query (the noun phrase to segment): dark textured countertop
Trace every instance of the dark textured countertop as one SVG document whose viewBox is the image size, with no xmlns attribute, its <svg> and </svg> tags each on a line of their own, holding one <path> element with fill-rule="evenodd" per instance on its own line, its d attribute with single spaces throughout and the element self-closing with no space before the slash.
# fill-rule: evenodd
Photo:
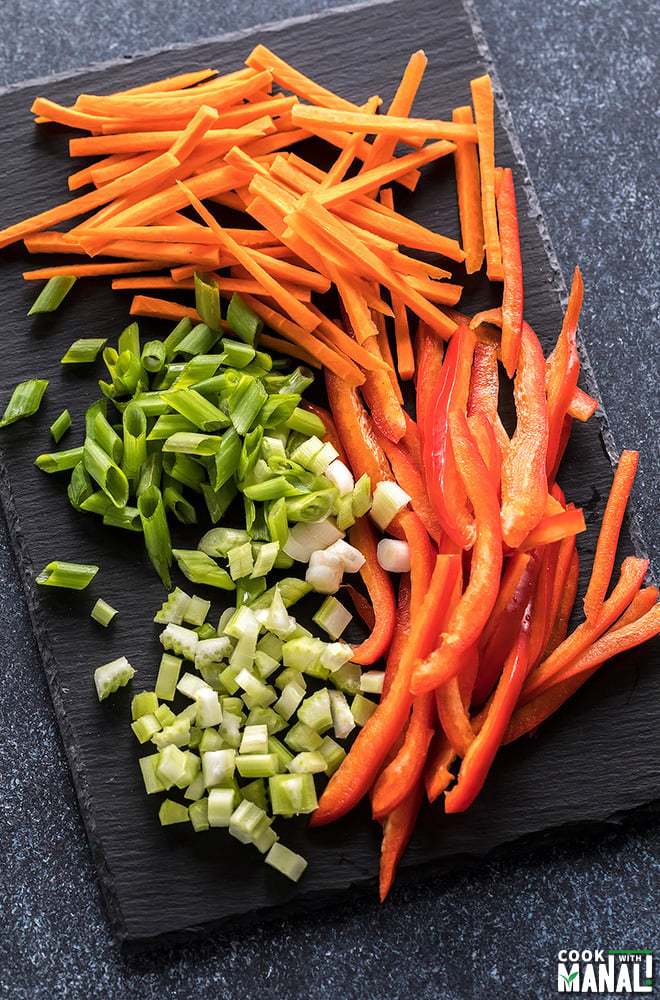
<svg viewBox="0 0 660 1000">
<path fill-rule="evenodd" d="M 395 889 L 384 906 L 362 900 L 321 915 L 280 920 L 256 929 L 201 939 L 196 944 L 137 956 L 123 955 L 113 943 L 5 527 L 0 514 L 0 616 L 3 623 L 0 718 L 0 996 L 18 1000 L 135 1000 L 258 997 L 381 1000 L 553 997 L 557 991 L 556 961 L 559 948 L 660 948 L 660 823 L 639 814 L 608 830 L 578 835 L 566 846 L 541 847 L 523 856 L 494 860 L 467 871 Z M 657 6 L 645 0 L 571 0 L 542 6 L 532 0 L 479 0 L 476 7 L 565 280 L 579 263 L 587 288 L 581 328 L 612 429 L 614 448 L 638 448 L 642 455 L 633 497 L 656 574 L 660 568 L 659 479 L 657 204 L 657 133 L 653 124 L 657 101 Z M 241 3 L 93 0 L 4 0 L 0 10 L 0 87 L 260 24 L 330 9 L 322 0 Z"/>
</svg>

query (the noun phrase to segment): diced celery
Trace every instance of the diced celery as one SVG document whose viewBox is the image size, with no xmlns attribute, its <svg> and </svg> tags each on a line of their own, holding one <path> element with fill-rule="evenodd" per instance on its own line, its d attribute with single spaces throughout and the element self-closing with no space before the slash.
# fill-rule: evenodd
<svg viewBox="0 0 660 1000">
<path fill-rule="evenodd" d="M 154 717 L 158 720 L 162 727 L 170 725 L 177 719 L 175 714 L 168 705 L 163 703 L 158 705 L 158 706 L 154 712 Z"/>
<path fill-rule="evenodd" d="M 234 775 L 235 767 L 236 754 L 233 748 L 227 748 L 218 750 L 203 752 L 201 756 L 205 786 L 210 789 L 220 786 Z"/>
<path fill-rule="evenodd" d="M 298 882 L 307 867 L 307 861 L 300 855 L 281 844 L 277 842 L 271 846 L 265 858 L 265 862 L 294 882 Z"/>
<path fill-rule="evenodd" d="M 317 751 L 323 756 L 326 763 L 326 773 L 330 776 L 336 771 L 346 755 L 344 748 L 329 736 L 325 735 Z"/>
<path fill-rule="evenodd" d="M 173 744 L 169 744 L 160 751 L 160 758 L 156 770 L 157 777 L 164 783 L 168 783 L 171 785 L 178 785 L 186 773 L 187 756 L 185 752 Z"/>
<path fill-rule="evenodd" d="M 318 732 L 302 721 L 297 721 L 289 730 L 284 737 L 285 742 L 293 751 L 298 752 L 310 750 L 316 750 L 321 745 L 322 739 Z"/>
<path fill-rule="evenodd" d="M 214 787 L 209 791 L 208 800 L 208 822 L 210 827 L 229 827 L 231 817 L 235 806 L 236 794 L 233 788 L 224 788 Z"/>
<path fill-rule="evenodd" d="M 268 727 L 264 724 L 247 724 L 243 730 L 239 753 L 242 754 L 264 754 L 268 752 Z"/>
<path fill-rule="evenodd" d="M 162 803 L 159 810 L 159 817 L 160 823 L 164 826 L 187 822 L 189 818 L 188 807 L 181 804 L 170 799 L 165 799 Z"/>
<path fill-rule="evenodd" d="M 279 697 L 273 706 L 274 710 L 285 720 L 290 719 L 304 699 L 306 692 L 306 688 L 292 681 L 284 686 Z"/>
<path fill-rule="evenodd" d="M 321 753 L 318 751 L 303 751 L 297 754 L 289 764 L 288 769 L 290 773 L 324 773 L 328 767 L 325 759 Z"/>
<path fill-rule="evenodd" d="M 273 775 L 269 779 L 269 791 L 271 802 L 272 814 L 288 816 L 309 813 L 313 811 L 318 805 L 313 775 L 309 773 L 285 773 Z"/>
<path fill-rule="evenodd" d="M 154 617 L 154 622 L 162 624 L 171 624 L 182 625 L 187 607 L 191 599 L 189 595 L 179 588 L 177 586 L 168 596 L 166 600 Z"/>
<path fill-rule="evenodd" d="M 333 718 L 331 708 L 329 689 L 323 688 L 316 691 L 304 700 L 298 709 L 298 720 L 320 733 L 322 733 L 333 725 Z"/>
<path fill-rule="evenodd" d="M 244 844 L 253 843 L 262 831 L 270 826 L 272 821 L 265 811 L 255 803 L 243 798 L 236 807 L 230 819 L 229 828 L 229 833 Z"/>
<path fill-rule="evenodd" d="M 158 697 L 154 691 L 144 691 L 135 695 L 131 702 L 131 716 L 133 721 L 138 720 L 141 716 L 155 713 L 158 708 Z"/>
<path fill-rule="evenodd" d="M 195 832 L 201 832 L 209 829 L 208 804 L 208 799 L 204 797 L 192 802 L 188 808 L 189 817 Z"/>
<path fill-rule="evenodd" d="M 360 690 L 360 680 L 362 671 L 359 665 L 351 662 L 346 662 L 339 668 L 331 672 L 330 677 L 333 684 L 340 690 L 347 694 L 356 695 Z"/>
<path fill-rule="evenodd" d="M 209 726 L 202 731 L 199 744 L 199 751 L 203 753 L 210 751 L 220 750 L 226 748 L 226 741 L 218 730 Z"/>
<path fill-rule="evenodd" d="M 218 693 L 211 688 L 205 685 L 196 692 L 195 699 L 197 706 L 197 713 L 196 720 L 198 725 L 203 728 L 218 726 L 222 721 L 223 714 L 221 705 L 218 697 Z"/>
<path fill-rule="evenodd" d="M 169 785 L 164 783 L 156 773 L 156 769 L 160 759 L 159 752 L 145 756 L 139 759 L 139 765 L 147 794 L 153 794 L 167 790 Z"/>
<path fill-rule="evenodd" d="M 202 598 L 196 595 L 192 595 L 183 615 L 183 622 L 194 627 L 201 626 L 205 621 L 211 606 L 211 601 Z"/>
<path fill-rule="evenodd" d="M 183 718 L 177 717 L 175 722 L 165 727 L 160 731 L 153 734 L 151 738 L 153 743 L 160 749 L 170 744 L 173 744 L 180 747 L 188 744 L 190 736 L 190 722 L 188 718 Z"/>
<path fill-rule="evenodd" d="M 351 711 L 357 725 L 363 727 L 376 709 L 378 704 L 358 693 L 354 697 L 351 703 Z"/>
<path fill-rule="evenodd" d="M 139 742 L 142 744 L 150 740 L 161 731 L 162 727 L 160 723 L 154 714 L 148 714 L 140 717 L 131 723 L 131 727 Z"/>
<path fill-rule="evenodd" d="M 264 778 L 256 778 L 240 788 L 241 797 L 246 800 L 254 803 L 266 812 L 268 809 L 268 802 L 266 790 L 266 784 Z"/>
<path fill-rule="evenodd" d="M 250 753 L 244 755 L 239 753 L 236 757 L 236 768 L 241 777 L 247 778 L 268 777 L 279 772 L 280 768 L 278 755 L 274 753 Z"/>
<path fill-rule="evenodd" d="M 193 780 L 184 791 L 184 798 L 193 802 L 200 800 L 205 794 L 206 790 L 203 775 L 200 768 Z"/>
<path fill-rule="evenodd" d="M 328 690 L 332 716 L 332 722 L 336 736 L 340 739 L 345 739 L 353 730 L 356 724 L 350 707 L 343 692 L 338 690 Z"/>
<path fill-rule="evenodd" d="M 181 668 L 183 662 L 181 658 L 169 653 L 163 653 L 160 662 L 155 688 L 155 693 L 159 699 L 171 701 L 175 696 L 176 690 L 176 686 L 178 682 Z"/>
<path fill-rule="evenodd" d="M 167 651 L 171 651 L 176 655 L 188 660 L 194 661 L 196 649 L 200 638 L 194 630 L 170 622 L 160 634 L 160 642 Z"/>
<path fill-rule="evenodd" d="M 345 629 L 352 620 L 352 615 L 336 597 L 330 595 L 323 602 L 313 617 L 313 621 L 327 632 L 331 639 L 336 640 L 341 636 Z"/>
<path fill-rule="evenodd" d="M 370 670 L 362 673 L 360 684 L 361 691 L 372 694 L 382 694 L 385 673 L 381 670 Z"/>
</svg>

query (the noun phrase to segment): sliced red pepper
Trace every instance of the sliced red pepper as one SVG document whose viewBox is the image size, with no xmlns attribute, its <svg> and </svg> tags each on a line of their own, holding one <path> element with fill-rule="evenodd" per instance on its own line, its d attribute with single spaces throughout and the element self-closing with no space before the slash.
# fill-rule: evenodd
<svg viewBox="0 0 660 1000">
<path fill-rule="evenodd" d="M 436 559 L 436 550 L 424 525 L 414 510 L 405 507 L 397 516 L 396 520 L 409 547 L 411 567 L 410 573 L 411 585 L 411 615 L 417 614 L 421 606 L 433 573 Z"/>
<path fill-rule="evenodd" d="M 459 672 L 462 664 L 461 655 L 478 641 L 481 632 L 492 611 L 498 594 L 503 557 L 499 506 L 495 488 L 469 432 L 464 413 L 457 412 L 450 415 L 449 426 L 454 450 L 466 490 L 475 513 L 477 527 L 476 540 L 472 552 L 469 580 L 444 632 L 441 644 L 431 655 L 417 663 L 412 680 L 412 693 L 421 693 L 448 681 Z"/>
<path fill-rule="evenodd" d="M 381 772 L 373 786 L 372 795 L 372 814 L 375 819 L 382 819 L 397 808 L 419 782 L 423 772 L 428 747 L 434 734 L 435 708 L 433 693 L 414 698 L 410 719 L 402 746 L 394 758 Z"/>
<path fill-rule="evenodd" d="M 325 427 L 325 435 L 323 440 L 332 444 L 335 449 L 338 453 L 339 458 L 348 466 L 348 460 L 333 418 L 330 412 L 325 408 L 308 400 L 303 399 L 300 406 L 319 417 L 322 421 Z"/>
<path fill-rule="evenodd" d="M 435 386 L 442 367 L 445 350 L 444 341 L 425 322 L 420 320 L 417 329 L 414 343 L 415 355 L 415 377 L 416 419 L 420 430 L 424 429 L 428 403 Z"/>
<path fill-rule="evenodd" d="M 422 458 L 421 441 L 419 427 L 416 421 L 407 413 L 405 413 L 406 425 L 406 433 L 401 443 L 404 445 L 417 468 L 421 471 L 422 465 Z"/>
<path fill-rule="evenodd" d="M 469 506 L 466 490 L 460 474 L 448 432 L 449 415 L 454 412 L 466 413 L 473 354 L 476 340 L 473 331 L 461 323 L 449 342 L 441 371 L 426 408 L 423 437 L 424 472 L 429 499 L 439 521 L 450 538 L 462 548 L 470 548 L 474 542 L 475 534 L 474 518 Z"/>
<path fill-rule="evenodd" d="M 375 612 L 368 598 L 350 584 L 343 583 L 342 587 L 350 596 L 355 609 L 369 630 L 373 630 L 375 623 Z"/>
<path fill-rule="evenodd" d="M 317 810 L 311 815 L 310 824 L 316 826 L 330 822 L 345 814 L 356 805 L 370 789 L 390 749 L 406 724 L 412 703 L 410 681 L 413 665 L 418 658 L 426 656 L 436 643 L 451 589 L 452 579 L 451 567 L 457 556 L 438 555 L 420 613 L 412 616 L 408 642 L 404 645 L 399 663 L 386 694 L 381 699 L 376 709 L 360 731 L 349 753 L 332 776 L 321 796 Z"/>
<path fill-rule="evenodd" d="M 598 400 L 592 397 L 585 392 L 578 386 L 575 390 L 569 406 L 568 413 L 574 418 L 582 422 L 586 422 L 591 417 L 598 407 Z"/>
<path fill-rule="evenodd" d="M 504 280 L 503 285 L 501 355 L 503 365 L 509 377 L 513 378 L 521 345 L 524 297 L 523 284 L 523 273 L 515 193 L 512 170 L 504 167 L 501 175 L 499 189 L 497 195 L 497 209 Z"/>
<path fill-rule="evenodd" d="M 380 566 L 377 556 L 377 537 L 374 529 L 367 517 L 362 517 L 350 528 L 349 535 L 350 543 L 361 552 L 365 560 L 359 571 L 368 591 L 375 618 L 374 626 L 368 638 L 353 650 L 352 661 L 362 665 L 373 664 L 385 654 L 390 644 L 394 630 L 396 610 L 396 602 L 392 580 L 389 573 Z"/>
<path fill-rule="evenodd" d="M 484 413 L 479 411 L 468 417 L 468 425 L 470 433 L 476 444 L 492 481 L 498 486 L 498 495 L 501 478 L 502 452 L 493 427 Z"/>
<path fill-rule="evenodd" d="M 528 551 L 539 546 L 552 544 L 570 536 L 574 537 L 586 530 L 586 525 L 583 512 L 581 508 L 572 507 L 564 511 L 548 515 L 542 518 L 536 526 L 520 544 L 519 551 Z"/>
<path fill-rule="evenodd" d="M 326 368 L 325 377 L 329 404 L 339 437 L 349 461 L 350 466 L 356 479 L 366 473 L 370 477 L 372 489 L 381 481 L 392 481 L 393 477 L 390 465 L 385 454 L 378 444 L 371 419 L 357 389 L 349 385 Z"/>
<path fill-rule="evenodd" d="M 547 466 L 549 478 L 556 466 L 564 422 L 574 397 L 577 386 L 580 367 L 577 345 L 577 326 L 583 298 L 583 284 L 580 270 L 576 267 L 560 334 L 555 347 L 548 358 L 546 366 L 547 400 L 549 419 L 547 457 Z"/>
<path fill-rule="evenodd" d="M 422 802 L 424 787 L 423 782 L 419 780 L 408 795 L 383 821 L 383 837 L 381 847 L 379 884 L 379 895 L 382 903 L 390 891 L 399 862 L 413 833 Z"/>
<path fill-rule="evenodd" d="M 410 607 L 411 593 L 410 573 L 400 575 L 394 631 L 387 657 L 381 699 L 386 696 L 398 669 L 404 649 L 410 635 L 411 623 L 411 611 Z"/>
<path fill-rule="evenodd" d="M 561 550 L 553 597 L 553 607 L 556 608 L 552 627 L 544 655 L 549 656 L 566 638 L 571 615 L 574 607 L 579 580 L 579 572 L 580 564 L 574 538 L 569 538 L 561 544 L 571 548 L 567 551 Z"/>
</svg>

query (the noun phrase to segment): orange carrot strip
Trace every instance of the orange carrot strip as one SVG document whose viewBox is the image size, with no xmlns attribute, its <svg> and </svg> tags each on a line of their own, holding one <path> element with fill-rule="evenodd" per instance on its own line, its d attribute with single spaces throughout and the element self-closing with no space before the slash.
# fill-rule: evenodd
<svg viewBox="0 0 660 1000">
<path fill-rule="evenodd" d="M 63 106 L 47 98 L 38 97 L 34 101 L 30 110 L 44 122 L 52 122 L 86 130 L 91 132 L 100 131 L 102 123 L 102 116 Z"/>
<path fill-rule="evenodd" d="M 524 300 L 522 263 L 516 202 L 512 170 L 504 168 L 501 175 L 501 183 L 497 196 L 497 208 L 499 223 L 503 279 L 501 359 L 508 376 L 513 378 L 521 345 Z"/>
<path fill-rule="evenodd" d="M 386 113 L 389 117 L 408 117 L 421 82 L 428 62 L 426 55 L 421 49 L 411 55 L 391 103 Z M 394 136 L 379 134 L 375 139 L 361 169 L 364 172 L 392 158 L 396 147 L 397 140 Z"/>
<path fill-rule="evenodd" d="M 342 181 L 355 158 L 357 152 L 363 141 L 359 134 L 355 134 L 348 141 L 320 184 L 320 188 L 324 189 Z M 367 113 L 375 113 L 381 102 L 379 97 L 372 97 L 362 109 Z"/>
<path fill-rule="evenodd" d="M 182 281 L 177 281 L 170 276 L 164 275 L 142 275 L 138 277 L 118 278 L 112 280 L 111 287 L 118 290 L 147 289 L 155 290 L 158 289 L 184 289 L 193 290 L 195 286 L 192 278 Z"/>
<path fill-rule="evenodd" d="M 360 287 L 361 283 L 359 279 L 353 281 L 349 280 L 345 272 L 335 267 L 328 261 L 327 267 L 330 275 L 338 291 L 341 305 L 349 322 L 353 335 L 359 344 L 364 346 L 370 338 L 375 338 L 378 332 L 373 320 L 365 297 Z"/>
<path fill-rule="evenodd" d="M 474 143 L 461 141 L 456 143 L 454 158 L 459 214 L 463 247 L 466 253 L 465 264 L 467 273 L 471 274 L 480 271 L 484 258 L 484 236 L 482 212 L 481 187 L 478 153 Z M 472 110 L 468 105 L 453 109 L 452 120 L 464 124 L 473 124 Z"/>
<path fill-rule="evenodd" d="M 388 206 L 359 195 L 355 200 L 344 202 L 332 207 L 338 215 L 364 229 L 386 237 L 395 232 L 399 245 L 414 249 L 425 250 L 442 255 L 459 262 L 464 259 L 465 254 L 456 240 L 435 232 L 398 213 Z M 443 277 L 450 277 L 450 272 L 443 272 Z"/>
<path fill-rule="evenodd" d="M 315 335 L 334 348 L 349 357 L 365 370 L 382 370 L 389 371 L 390 367 L 385 359 L 374 355 L 352 338 L 339 326 L 323 314 L 316 306 L 312 305 L 312 311 L 318 316 L 319 324 L 315 331 Z"/>
<path fill-rule="evenodd" d="M 159 298 L 141 295 L 137 295 L 133 297 L 130 309 L 130 315 L 156 318 L 177 321 L 187 317 L 199 323 L 201 318 L 194 307 L 190 307 Z"/>
<path fill-rule="evenodd" d="M 267 334 L 261 333 L 258 338 L 259 345 L 268 351 L 280 353 L 297 359 L 312 367 L 321 368 L 321 363 L 317 357 L 311 354 L 306 350 L 288 340 L 277 338 Z"/>
<path fill-rule="evenodd" d="M 638 465 L 639 453 L 635 451 L 622 451 L 607 502 L 598 538 L 592 571 L 584 599 L 584 612 L 587 619 L 596 615 L 600 612 L 609 585 L 616 556 L 616 551 L 622 523 Z"/>
<path fill-rule="evenodd" d="M 187 158 L 196 148 L 202 137 L 206 135 L 218 118 L 218 110 L 202 104 L 197 110 L 191 119 L 189 124 L 171 146 L 170 152 L 181 161 Z"/>
<path fill-rule="evenodd" d="M 232 238 L 189 188 L 181 183 L 182 187 L 196 211 L 218 238 L 220 244 L 240 262 L 262 285 L 266 293 L 271 295 L 296 324 L 309 333 L 319 324 L 316 318 L 305 306 L 284 289 L 282 285 L 253 258 L 248 249 L 243 247 Z"/>
<path fill-rule="evenodd" d="M 497 222 L 495 194 L 494 107 L 494 101 L 490 78 L 487 74 L 470 81 L 477 130 L 481 183 L 482 213 L 488 278 L 492 281 L 503 281 L 503 271 Z"/>
<path fill-rule="evenodd" d="M 377 338 L 376 342 L 379 349 L 378 354 L 374 353 L 371 357 L 380 357 L 387 364 L 387 371 L 395 396 L 402 408 L 404 403 L 403 395 L 397 375 L 395 363 L 390 344 L 385 318 L 379 313 L 373 311 L 372 316 L 377 329 Z M 402 409 L 404 424 L 408 428 L 406 411 Z M 370 344 L 367 344 L 367 349 L 370 350 Z"/>
<path fill-rule="evenodd" d="M 329 279 L 315 271 L 308 268 L 299 266 L 255 250 L 252 255 L 254 259 L 273 275 L 311 289 L 321 293 L 327 292 L 330 287 Z"/>
<path fill-rule="evenodd" d="M 139 94 L 147 94 L 153 92 L 167 92 L 180 90 L 197 85 L 211 78 L 217 78 L 217 69 L 206 68 L 202 70 L 193 71 L 168 77 L 117 92 L 124 95 Z"/>
<path fill-rule="evenodd" d="M 294 106 L 291 111 L 292 122 L 303 127 L 314 129 L 328 128 L 341 131 L 360 132 L 366 134 L 395 136 L 401 141 L 408 139 L 434 139 L 451 141 L 458 139 L 477 142 L 477 127 L 444 121 L 437 119 L 412 118 L 384 115 L 369 115 L 359 111 L 336 111 L 331 109 L 300 104 Z"/>
<path fill-rule="evenodd" d="M 323 87 L 278 56 L 262 44 L 258 44 L 247 57 L 246 64 L 254 69 L 267 70 L 276 83 L 307 101 L 329 108 L 336 108 L 342 110 L 356 110 L 358 106 Z"/>
<path fill-rule="evenodd" d="M 160 262 L 152 260 L 137 260 L 120 262 L 81 264 L 69 264 L 43 268 L 23 272 L 23 279 L 30 280 L 47 279 L 61 275 L 70 275 L 78 277 L 95 276 L 147 271 L 157 269 L 161 266 Z"/>
<path fill-rule="evenodd" d="M 150 162 L 98 190 L 93 191 L 46 210 L 5 229 L 0 232 L 0 247 L 4 247 L 33 232 L 50 227 L 96 208 L 117 197 L 140 188 L 146 183 L 164 179 L 179 167 L 179 161 L 167 151 Z"/>
</svg>

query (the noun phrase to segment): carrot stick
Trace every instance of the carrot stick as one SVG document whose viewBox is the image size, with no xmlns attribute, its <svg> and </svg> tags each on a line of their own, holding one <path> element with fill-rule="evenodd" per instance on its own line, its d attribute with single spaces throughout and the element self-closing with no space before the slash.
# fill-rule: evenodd
<svg viewBox="0 0 660 1000">
<path fill-rule="evenodd" d="M 319 186 L 322 190 L 342 181 L 346 173 L 350 167 L 362 142 L 362 138 L 359 134 L 355 134 L 346 144 L 335 161 L 329 169 Z M 372 96 L 363 109 L 367 113 L 375 113 L 380 104 L 380 98 Z"/>
<path fill-rule="evenodd" d="M 201 318 L 194 307 L 190 307 L 166 300 L 142 295 L 137 295 L 133 297 L 129 313 L 132 315 L 178 321 L 186 317 L 190 318 L 197 323 L 201 322 Z"/>
<path fill-rule="evenodd" d="M 512 171 L 506 167 L 502 173 L 501 185 L 497 198 L 503 278 L 501 360 L 508 375 L 511 379 L 515 371 L 521 344 L 524 300 L 522 263 L 516 203 Z"/>
<path fill-rule="evenodd" d="M 23 272 L 23 279 L 30 280 L 48 279 L 61 275 L 69 275 L 79 277 L 121 274 L 154 270 L 161 266 L 160 262 L 152 260 L 138 260 L 134 261 L 128 261 L 104 263 L 78 264 L 69 264 L 43 268 Z"/>
<path fill-rule="evenodd" d="M 218 110 L 202 104 L 197 110 L 186 127 L 172 144 L 169 151 L 178 158 L 181 162 L 194 152 L 200 142 L 218 119 Z"/>
<path fill-rule="evenodd" d="M 428 62 L 424 51 L 420 50 L 412 54 L 407 64 L 396 92 L 386 114 L 392 117 L 408 117 Z M 376 137 L 360 171 L 364 172 L 392 158 L 397 142 L 396 137 L 382 134 Z"/>
<path fill-rule="evenodd" d="M 258 338 L 259 345 L 268 351 L 279 353 L 289 356 L 294 357 L 312 367 L 320 369 L 322 365 L 320 361 L 317 357 L 293 342 L 275 337 L 268 334 L 261 333 Z"/>
<path fill-rule="evenodd" d="M 482 212 L 488 278 L 493 281 L 503 281 L 503 273 L 497 217 L 495 194 L 494 107 L 493 94 L 489 75 L 484 75 L 470 81 L 478 139 L 478 144 L 481 184 Z"/>
<path fill-rule="evenodd" d="M 547 545 L 560 540 L 569 536 L 573 536 L 586 530 L 586 525 L 582 508 L 574 508 L 562 512 L 549 515 L 541 519 L 535 527 L 521 543 L 518 549 L 523 552 L 528 551 L 540 545 Z"/>
<path fill-rule="evenodd" d="M 452 141 L 456 139 L 472 141 L 477 141 L 477 130 L 475 126 L 465 125 L 434 119 L 412 118 L 384 115 L 372 116 L 359 111 L 336 111 L 326 108 L 300 104 L 294 106 L 291 111 L 292 122 L 302 127 L 313 129 L 329 128 L 335 130 L 377 135 L 383 134 L 397 137 L 399 141 L 427 139 L 432 139 Z"/>
<path fill-rule="evenodd" d="M 275 82 L 304 100 L 329 108 L 352 111 L 356 110 L 358 106 L 346 100 L 312 80 L 262 44 L 258 44 L 251 52 L 245 61 L 247 65 L 255 69 L 268 70 Z"/>
<path fill-rule="evenodd" d="M 209 68 L 193 71 L 168 77 L 145 84 L 140 85 L 117 92 L 125 95 L 138 94 L 146 94 L 154 92 L 168 92 L 180 90 L 197 85 L 212 78 L 217 78 L 217 70 Z"/>
<path fill-rule="evenodd" d="M 616 556 L 616 551 L 623 519 L 633 483 L 638 463 L 639 453 L 635 451 L 623 451 L 619 460 L 610 491 L 598 538 L 592 571 L 584 599 L 584 611 L 587 618 L 596 616 L 602 607 L 610 580 Z"/>
<path fill-rule="evenodd" d="M 477 149 L 473 142 L 457 141 L 454 156 L 458 205 L 463 247 L 466 253 L 465 264 L 467 273 L 471 274 L 480 271 L 484 256 L 484 235 L 482 211 L 480 170 Z M 453 109 L 452 120 L 462 124 L 473 124 L 472 110 L 468 105 Z"/>
</svg>

